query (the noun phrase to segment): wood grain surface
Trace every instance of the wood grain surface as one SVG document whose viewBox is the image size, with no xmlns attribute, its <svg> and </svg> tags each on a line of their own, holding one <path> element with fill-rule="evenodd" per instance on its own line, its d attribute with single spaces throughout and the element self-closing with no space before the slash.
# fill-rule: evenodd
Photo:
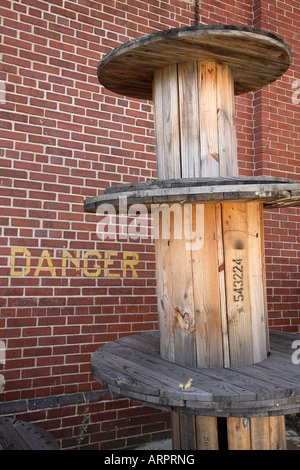
<svg viewBox="0 0 300 470">
<path fill-rule="evenodd" d="M 268 358 L 254 365 L 225 368 L 201 368 L 175 364 L 161 358 L 159 350 L 159 332 L 153 331 L 147 333 L 132 335 L 110 343 L 100 348 L 93 354 L 91 362 L 92 374 L 98 382 L 116 392 L 142 403 L 165 410 L 188 413 L 204 416 L 243 417 L 275 416 L 299 412 L 300 408 L 300 365 L 292 363 L 292 355 L 295 350 L 292 346 L 294 341 L 300 338 L 298 334 L 270 331 L 270 341 L 271 353 Z M 187 390 L 179 388 L 180 384 L 186 384 L 191 377 L 193 379 L 191 387 Z"/>
<path fill-rule="evenodd" d="M 238 176 L 234 106 L 233 78 L 230 67 L 211 61 L 199 61 L 171 65 L 155 72 L 153 82 L 155 129 L 156 133 L 156 155 L 158 178 L 162 180 L 175 178 L 216 177 Z"/>
<path fill-rule="evenodd" d="M 202 60 L 209 61 L 211 60 L 230 67 L 234 76 L 234 91 L 236 95 L 258 89 L 278 79 L 289 67 L 291 60 L 291 56 L 289 48 L 282 39 L 271 33 L 251 28 L 219 24 L 217 25 L 203 25 L 171 29 L 155 32 L 132 40 L 114 49 L 101 60 L 98 67 L 98 79 L 103 86 L 116 93 L 136 98 L 151 100 L 153 75 L 156 71 L 174 64 Z"/>
<path fill-rule="evenodd" d="M 220 178 L 181 178 L 162 181 L 158 180 L 123 184 L 110 187 L 105 190 L 104 194 L 90 198 L 87 198 L 84 202 L 84 210 L 87 212 L 96 212 L 98 207 L 104 203 L 113 205 L 117 212 L 120 202 L 120 197 L 126 198 L 126 205 L 137 204 L 144 204 L 151 210 L 151 204 L 179 202 L 213 201 L 234 200 L 260 200 L 264 202 L 265 207 L 292 207 L 300 205 L 300 185 L 288 179 L 261 177 L 242 177 L 230 178 L 222 177 Z"/>
</svg>

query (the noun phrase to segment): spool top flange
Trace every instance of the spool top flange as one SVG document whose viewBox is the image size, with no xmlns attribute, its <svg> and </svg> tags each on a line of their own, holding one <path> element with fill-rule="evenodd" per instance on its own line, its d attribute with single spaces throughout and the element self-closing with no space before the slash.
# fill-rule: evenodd
<svg viewBox="0 0 300 470">
<path fill-rule="evenodd" d="M 227 65 L 232 68 L 234 79 L 234 91 L 236 95 L 256 90 L 276 81 L 289 68 L 291 61 L 291 54 L 289 48 L 282 39 L 271 33 L 252 28 L 219 24 L 217 25 L 204 25 L 171 29 L 155 32 L 130 41 L 114 49 L 101 60 L 98 67 L 98 78 L 100 83 L 108 89 L 118 94 L 140 99 L 152 100 L 152 85 L 153 75 L 156 70 L 178 63 L 201 60 L 206 61 L 213 61 Z"/>
</svg>

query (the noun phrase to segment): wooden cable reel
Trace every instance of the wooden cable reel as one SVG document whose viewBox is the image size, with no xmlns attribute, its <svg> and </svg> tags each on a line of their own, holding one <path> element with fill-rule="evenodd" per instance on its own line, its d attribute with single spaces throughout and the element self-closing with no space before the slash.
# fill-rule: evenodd
<svg viewBox="0 0 300 470">
<path fill-rule="evenodd" d="M 101 196 L 85 200 L 85 211 L 95 212 L 100 204 L 108 202 L 117 206 L 120 195 L 126 195 L 127 201 L 158 205 L 160 217 L 170 221 L 168 236 L 155 239 L 159 328 L 159 338 L 153 334 L 138 335 L 113 342 L 96 351 L 92 359 L 92 371 L 96 380 L 112 389 L 143 403 L 172 411 L 173 449 L 285 449 L 284 413 L 300 408 L 300 393 L 293 391 L 292 399 L 285 384 L 274 383 L 278 362 L 291 361 L 287 353 L 291 336 L 276 337 L 270 342 L 266 294 L 263 223 L 263 206 L 294 206 L 300 204 L 300 186 L 289 180 L 274 178 L 238 178 L 234 109 L 234 95 L 258 89 L 278 79 L 289 67 L 291 58 L 288 46 L 275 35 L 249 28 L 223 25 L 205 25 L 156 32 L 121 45 L 103 58 L 98 67 L 98 77 L 101 84 L 114 92 L 131 97 L 153 100 L 154 106 L 158 181 L 112 187 Z M 188 388 L 179 388 L 179 376 L 184 373 L 193 379 Z M 257 364 L 273 371 L 262 381 Z M 294 382 L 300 385 L 299 371 L 293 368 Z M 147 367 L 153 371 L 152 382 L 147 381 Z"/>
</svg>

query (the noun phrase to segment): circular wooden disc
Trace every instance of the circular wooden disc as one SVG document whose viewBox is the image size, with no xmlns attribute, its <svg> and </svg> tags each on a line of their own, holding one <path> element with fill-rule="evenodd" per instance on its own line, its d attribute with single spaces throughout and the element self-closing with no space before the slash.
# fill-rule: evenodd
<svg viewBox="0 0 300 470">
<path fill-rule="evenodd" d="M 208 202 L 217 201 L 223 202 L 230 201 L 252 201 L 259 200 L 268 207 L 295 207 L 300 205 L 300 184 L 296 183 L 291 180 L 282 178 L 262 177 L 239 177 L 231 178 L 222 177 L 220 178 L 183 178 L 171 180 L 157 180 L 151 181 L 130 183 L 113 186 L 105 190 L 104 194 L 86 199 L 84 203 L 84 210 L 87 212 L 97 212 L 98 207 L 105 203 L 114 206 L 117 211 L 120 204 L 127 206 L 137 204 L 143 204 L 150 209 L 151 204 L 178 203 Z"/>
<path fill-rule="evenodd" d="M 201 25 L 190 27 L 178 28 L 160 31 L 132 40 L 114 49 L 101 60 L 98 67 L 98 78 L 101 84 L 110 90 L 119 94 L 141 99 L 152 99 L 152 80 L 154 72 L 158 69 L 177 63 L 201 60 L 211 60 L 228 65 L 233 69 L 235 88 L 235 94 L 241 94 L 258 89 L 276 80 L 289 68 L 291 57 L 289 48 L 282 39 L 273 34 L 252 28 L 226 25 Z"/>
<path fill-rule="evenodd" d="M 199 368 L 172 363 L 161 358 L 159 350 L 159 331 L 150 332 L 128 336 L 104 345 L 93 353 L 91 360 L 91 371 L 96 381 L 115 392 L 147 405 L 166 410 L 206 416 L 239 416 L 243 417 L 258 416 L 268 416 L 298 413 L 300 409 L 300 382 L 299 353 L 294 342 L 299 340 L 299 334 L 274 331 L 270 332 L 271 355 L 266 359 L 254 365 L 224 368 Z M 192 387 L 184 390 L 179 384 L 185 385 L 192 378 Z"/>
</svg>

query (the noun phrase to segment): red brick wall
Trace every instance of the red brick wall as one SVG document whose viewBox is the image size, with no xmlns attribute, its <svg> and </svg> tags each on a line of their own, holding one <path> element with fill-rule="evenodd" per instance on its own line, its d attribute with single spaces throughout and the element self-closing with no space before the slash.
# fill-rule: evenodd
<svg viewBox="0 0 300 470">
<path fill-rule="evenodd" d="M 299 40 L 299 21 L 300 7 L 299 2 L 292 0 L 283 1 L 261 0 L 254 2 L 254 27 L 271 31 L 283 38 L 290 47 L 292 55 L 292 63 L 290 68 L 279 80 L 254 94 L 254 121 L 255 125 L 254 134 L 254 146 L 255 174 L 287 177 L 300 182 L 300 154 L 299 133 L 300 111 L 300 74 L 299 61 L 300 57 Z M 300 302 L 299 244 L 300 222 L 299 209 L 291 208 L 277 211 L 265 210 L 265 230 L 269 312 L 270 324 L 272 328 L 284 328 L 290 331 L 298 331 Z"/>
<path fill-rule="evenodd" d="M 113 48 L 129 39 L 158 30 L 194 24 L 194 2 L 181 0 L 76 1 L 50 0 L 2 0 L 0 9 L 2 30 L 0 86 L 0 182 L 1 223 L 0 264 L 0 338 L 6 344 L 6 363 L 0 370 L 6 379 L 5 392 L 0 394 L 0 413 L 37 423 L 52 432 L 64 449 L 77 447 L 85 415 L 88 419 L 88 428 L 81 445 L 90 448 L 110 449 L 128 447 L 169 436 L 169 414 L 138 405 L 123 397 L 115 397 L 96 383 L 90 373 L 90 354 L 104 343 L 125 335 L 157 328 L 154 251 L 150 239 L 144 243 L 102 242 L 95 236 L 97 216 L 83 213 L 84 199 L 99 194 L 112 184 L 156 178 L 155 145 L 151 103 L 118 96 L 102 88 L 97 81 L 96 68 L 101 57 Z M 288 42 L 293 52 L 293 67 L 279 80 L 262 91 L 238 97 L 236 105 L 240 174 L 286 176 L 299 180 L 299 110 L 297 91 L 300 86 L 299 53 L 299 1 L 207 0 L 200 2 L 199 23 L 224 23 L 259 27 L 276 33 Z M 299 314 L 299 211 L 295 209 L 266 212 L 266 252 L 270 325 L 298 332 Z M 123 258 L 128 253 L 138 254 L 138 264 L 124 266 Z M 108 256 L 114 264 L 105 264 Z"/>
</svg>

